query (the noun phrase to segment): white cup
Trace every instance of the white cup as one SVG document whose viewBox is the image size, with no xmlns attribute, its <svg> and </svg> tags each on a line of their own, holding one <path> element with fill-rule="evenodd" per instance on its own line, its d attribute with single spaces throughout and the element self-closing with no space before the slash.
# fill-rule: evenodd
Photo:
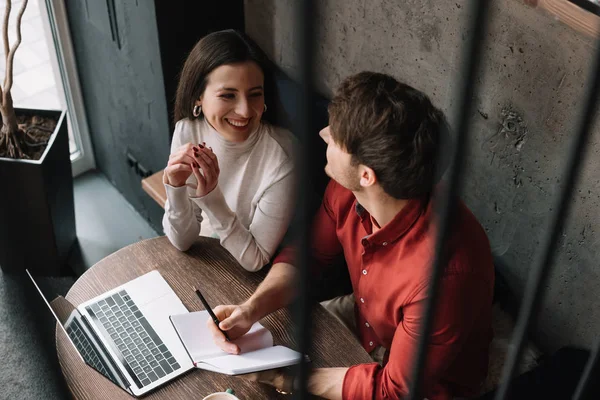
<svg viewBox="0 0 600 400">
<path fill-rule="evenodd" d="M 238 400 L 240 399 L 232 394 L 225 392 L 217 392 L 212 394 L 211 394 L 203 398 L 203 400 Z"/>
</svg>

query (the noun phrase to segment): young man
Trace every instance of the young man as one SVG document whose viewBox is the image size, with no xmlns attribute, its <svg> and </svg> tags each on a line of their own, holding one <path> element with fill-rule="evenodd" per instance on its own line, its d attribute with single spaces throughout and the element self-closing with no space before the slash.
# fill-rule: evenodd
<svg viewBox="0 0 600 400">
<path fill-rule="evenodd" d="M 328 146 L 326 173 L 332 178 L 311 229 L 311 267 L 326 268 L 340 253 L 345 256 L 354 291 L 350 305 L 353 312 L 342 317 L 356 332 L 364 348 L 382 361 L 345 368 L 321 368 L 313 370 L 308 383 L 310 392 L 328 399 L 400 399 L 406 396 L 422 328 L 430 280 L 436 230 L 431 198 L 440 177 L 436 175 L 435 160 L 441 136 L 449 133 L 444 115 L 423 93 L 384 74 L 364 72 L 348 78 L 342 83 L 329 108 L 330 125 L 319 133 Z M 424 395 L 431 400 L 475 395 L 487 372 L 488 348 L 492 338 L 491 315 L 494 275 L 490 246 L 484 230 L 461 201 L 453 212 L 454 229 L 446 246 L 449 261 L 445 266 L 440 288 L 440 298 L 428 347 L 423 387 Z M 221 322 L 220 327 L 234 338 L 246 332 L 253 323 L 290 302 L 294 295 L 293 249 L 287 248 L 277 257 L 271 270 L 256 292 L 243 304 L 216 307 L 215 312 Z M 275 373 L 266 373 L 260 379 L 283 389 L 289 389 L 290 380 Z M 240 352 L 235 344 L 225 341 L 223 334 L 209 321 L 216 342 L 227 352 Z M 348 301 L 335 301 L 338 314 Z"/>
</svg>

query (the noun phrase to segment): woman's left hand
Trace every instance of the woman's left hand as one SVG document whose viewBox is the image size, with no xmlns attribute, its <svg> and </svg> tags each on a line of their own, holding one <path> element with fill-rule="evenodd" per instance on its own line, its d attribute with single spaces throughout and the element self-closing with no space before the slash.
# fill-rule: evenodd
<svg viewBox="0 0 600 400">
<path fill-rule="evenodd" d="M 189 184 L 187 185 L 195 189 L 195 197 L 203 197 L 212 191 L 217 186 L 220 171 L 217 158 L 212 149 L 205 146 L 199 145 L 198 147 L 198 151 L 194 151 L 193 157 L 197 164 L 192 166 L 192 171 L 197 181 L 197 185 Z"/>
</svg>

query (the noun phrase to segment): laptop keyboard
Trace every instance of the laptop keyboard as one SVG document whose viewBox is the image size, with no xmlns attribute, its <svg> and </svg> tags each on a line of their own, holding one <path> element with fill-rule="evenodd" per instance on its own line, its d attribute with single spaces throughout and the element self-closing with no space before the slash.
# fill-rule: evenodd
<svg viewBox="0 0 600 400">
<path fill-rule="evenodd" d="M 121 291 L 85 308 L 100 322 L 122 355 L 123 362 L 134 378 L 139 387 L 143 387 L 180 368 L 180 366 L 125 290 Z"/>
<path fill-rule="evenodd" d="M 66 329 L 67 333 L 86 362 L 99 372 L 110 379 L 111 381 L 116 382 L 116 377 L 113 375 L 101 356 L 97 352 L 82 329 L 80 323 L 77 319 L 73 319 Z"/>
</svg>

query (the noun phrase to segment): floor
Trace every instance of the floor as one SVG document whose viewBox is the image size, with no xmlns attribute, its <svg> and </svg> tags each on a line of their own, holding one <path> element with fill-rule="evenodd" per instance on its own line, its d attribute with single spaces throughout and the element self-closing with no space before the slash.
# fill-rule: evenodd
<svg viewBox="0 0 600 400">
<path fill-rule="evenodd" d="M 146 220 L 145 221 L 100 172 L 89 172 L 76 178 L 74 186 L 75 196 L 76 224 L 78 243 L 75 248 L 70 263 L 71 267 L 79 274 L 106 256 L 128 245 L 144 239 L 158 236 L 157 232 L 152 229 Z"/>
<path fill-rule="evenodd" d="M 0 269 L 0 360 L 0 399 L 64 399 L 69 398 L 57 363 L 54 345 L 54 323 L 46 309 L 29 282 L 20 278 L 3 274 Z M 143 239 L 158 235 L 118 192 L 103 175 L 97 172 L 90 172 L 76 178 L 74 182 L 74 191 L 77 235 L 79 244 L 74 249 L 70 262 L 71 267 L 79 274 L 104 257 L 121 248 Z M 41 283 L 51 289 L 53 293 L 64 295 L 75 280 L 71 277 L 49 279 Z"/>
</svg>

